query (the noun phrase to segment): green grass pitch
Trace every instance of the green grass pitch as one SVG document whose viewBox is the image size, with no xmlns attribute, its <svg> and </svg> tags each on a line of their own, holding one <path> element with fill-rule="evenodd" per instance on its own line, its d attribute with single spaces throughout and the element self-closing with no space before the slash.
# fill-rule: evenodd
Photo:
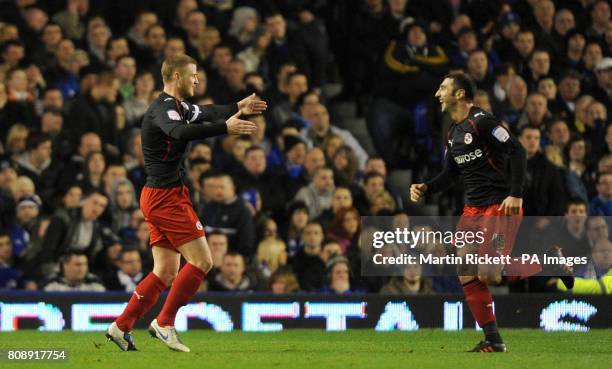
<svg viewBox="0 0 612 369">
<path fill-rule="evenodd" d="M 328 333 L 320 330 L 290 330 L 274 333 L 218 333 L 202 330 L 182 333 L 181 338 L 191 349 L 192 353 L 179 353 L 170 351 L 158 340 L 150 338 L 146 331 L 136 331 L 135 336 L 140 352 L 121 352 L 112 342 L 106 342 L 103 333 L 77 333 L 71 332 L 51 333 L 28 331 L 0 333 L 0 348 L 66 348 L 70 358 L 65 362 L 14 363 L 0 360 L 0 368 L 103 368 L 107 369 L 164 368 L 172 369 L 195 368 L 312 368 L 316 369 L 337 368 L 471 368 L 551 368 L 555 369 L 570 368 L 612 368 L 612 330 L 593 330 L 587 333 L 547 333 L 541 330 L 521 329 L 501 329 L 510 352 L 500 354 L 464 353 L 482 338 L 481 333 L 476 331 L 446 332 L 440 330 L 422 329 L 416 332 L 399 332 L 383 333 L 367 330 Z"/>
</svg>

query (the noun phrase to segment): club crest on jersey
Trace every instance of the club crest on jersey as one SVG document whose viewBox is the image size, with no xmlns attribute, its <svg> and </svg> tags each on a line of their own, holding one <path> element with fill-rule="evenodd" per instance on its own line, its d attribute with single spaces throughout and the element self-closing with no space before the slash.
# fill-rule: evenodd
<svg viewBox="0 0 612 369">
<path fill-rule="evenodd" d="M 180 114 L 175 110 L 169 110 L 168 109 L 167 114 L 169 118 L 169 119 L 179 121 L 181 120 Z"/>
<path fill-rule="evenodd" d="M 199 221 L 197 221 L 196 226 L 197 230 L 203 230 L 203 226 L 201 222 Z"/>
<path fill-rule="evenodd" d="M 464 137 L 464 142 L 465 144 L 469 144 L 472 143 L 473 139 L 472 135 L 470 133 L 466 133 Z"/>
</svg>

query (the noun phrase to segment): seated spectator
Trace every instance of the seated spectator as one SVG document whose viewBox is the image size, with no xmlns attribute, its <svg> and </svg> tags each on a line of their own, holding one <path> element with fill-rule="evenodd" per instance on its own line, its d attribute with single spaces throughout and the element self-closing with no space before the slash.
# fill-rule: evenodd
<svg viewBox="0 0 612 369">
<path fill-rule="evenodd" d="M 377 172 L 368 172 L 364 177 L 362 187 L 355 197 L 354 203 L 360 214 L 365 215 L 371 215 L 370 211 L 372 207 L 374 198 L 385 190 L 385 177 L 381 174 Z"/>
<path fill-rule="evenodd" d="M 607 239 L 602 239 L 593 246 L 590 262 L 582 272 L 581 277 L 577 277 L 573 289 L 570 291 L 574 294 L 610 294 L 612 290 L 612 243 Z M 559 291 L 567 291 L 567 287 L 558 279 L 556 285 Z"/>
<path fill-rule="evenodd" d="M 17 288 L 21 286 L 22 278 L 20 271 L 12 266 L 13 250 L 10 235 L 5 231 L 0 229 L 0 290 L 11 289 Z"/>
<path fill-rule="evenodd" d="M 561 169 L 549 162 L 540 149 L 541 136 L 541 132 L 538 128 L 530 126 L 524 126 L 520 131 L 519 140 L 527 155 L 527 174 L 523 196 L 524 200 L 524 213 L 529 216 L 544 215 L 560 215 L 564 213 L 563 205 L 566 194 Z"/>
<path fill-rule="evenodd" d="M 226 235 L 218 231 L 214 231 L 207 234 L 207 241 L 210 249 L 213 262 L 213 266 L 209 272 L 206 279 L 209 280 L 216 275 L 219 271 L 223 263 L 223 260 L 228 251 L 228 239 Z"/>
<path fill-rule="evenodd" d="M 40 250 L 40 245 L 38 245 L 40 239 L 38 234 L 41 220 L 39 216 L 42 204 L 40 199 L 37 195 L 21 197 L 18 201 L 16 207 L 16 222 L 12 224 L 9 229 L 13 248 L 13 256 L 24 261 L 33 259 Z M 38 247 L 31 247 L 36 243 Z"/>
<path fill-rule="evenodd" d="M 284 196 L 284 192 L 280 180 L 280 175 L 273 169 L 268 167 L 264 151 L 261 147 L 255 146 L 248 147 L 244 154 L 244 160 L 241 164 L 240 168 L 233 177 L 236 178 L 237 187 L 239 192 L 251 189 L 256 189 L 261 196 L 262 206 L 263 211 L 267 213 L 275 219 L 280 219 L 286 203 Z"/>
<path fill-rule="evenodd" d="M 138 204 L 132 183 L 127 179 L 118 179 L 113 182 L 110 198 L 110 213 L 112 221 L 111 228 L 115 234 L 119 234 L 131 227 L 131 223 L 132 213 L 138 208 Z"/>
<path fill-rule="evenodd" d="M 608 216 L 612 215 L 612 173 L 608 172 L 600 173 L 602 172 L 598 173 L 596 183 L 597 193 L 596 197 L 592 198 L 589 204 L 589 215 L 601 215 Z"/>
<path fill-rule="evenodd" d="M 296 275 L 289 270 L 284 268 L 279 268 L 272 274 L 269 280 L 269 287 L 270 291 L 274 294 L 285 294 L 298 292 L 301 289 L 296 278 Z"/>
<path fill-rule="evenodd" d="M 612 242 L 606 238 L 601 238 L 594 242 L 591 249 L 591 257 L 588 264 L 582 268 L 577 268 L 576 273 L 579 277 L 590 279 L 598 279 L 607 274 L 612 267 Z"/>
<path fill-rule="evenodd" d="M 351 289 L 351 274 L 349 262 L 345 257 L 337 256 L 329 260 L 326 266 L 327 285 L 318 292 L 322 293 L 342 295 L 357 293 L 364 293 L 364 291 L 359 289 Z"/>
<path fill-rule="evenodd" d="M 263 277 L 268 278 L 279 268 L 287 264 L 287 253 L 285 243 L 278 239 L 270 238 L 266 238 L 260 242 L 257 248 L 256 260 L 258 269 L 260 273 Z"/>
<path fill-rule="evenodd" d="M 546 146 L 544 151 L 546 156 L 549 161 L 559 167 L 565 167 L 567 163 L 564 156 L 564 152 L 570 139 L 570 131 L 567 122 L 561 119 L 557 119 L 549 122 L 546 127 L 547 137 L 549 144 Z"/>
<path fill-rule="evenodd" d="M 599 241 L 603 239 L 609 239 L 609 227 L 607 222 L 606 217 L 600 216 L 589 216 L 587 220 L 586 226 L 587 238 L 592 251 L 595 244 Z"/>
<path fill-rule="evenodd" d="M 289 224 L 285 227 L 286 231 L 283 232 L 283 239 L 285 240 L 289 257 L 293 257 L 303 246 L 302 234 L 310 219 L 309 212 L 304 202 L 296 201 L 289 206 L 288 213 Z"/>
<path fill-rule="evenodd" d="M 327 233 L 327 238 L 334 240 L 340 244 L 342 252 L 342 255 L 347 255 L 348 248 L 358 249 L 359 247 L 358 243 L 360 227 L 361 222 L 359 213 L 357 209 L 353 207 L 348 208 L 343 208 L 339 210 L 331 224 Z"/>
<path fill-rule="evenodd" d="M 224 256 L 220 271 L 213 280 L 209 281 L 209 290 L 219 292 L 253 292 L 256 286 L 256 280 L 250 275 L 245 272 L 246 271 L 244 258 L 241 254 L 231 251 Z"/>
<path fill-rule="evenodd" d="M 292 266 L 298 278 L 299 284 L 302 290 L 307 291 L 313 291 L 323 287 L 325 271 L 325 262 L 322 257 L 322 249 L 323 229 L 316 223 L 310 223 L 304 231 L 304 247 L 297 252 L 292 259 Z"/>
<path fill-rule="evenodd" d="M 328 228 L 330 224 L 336 217 L 339 211 L 344 208 L 349 208 L 353 206 L 353 197 L 351 191 L 346 187 L 336 187 L 333 192 L 331 201 L 331 205 L 329 209 L 325 210 L 316 220 L 318 222 L 326 229 Z"/>
<path fill-rule="evenodd" d="M 315 218 L 322 214 L 327 209 L 330 207 L 332 194 L 335 187 L 333 173 L 332 169 L 325 167 L 321 167 L 315 173 L 312 182 L 307 186 L 301 188 L 295 196 L 295 200 L 304 202 L 308 208 L 310 217 Z"/>
<path fill-rule="evenodd" d="M 391 195 L 388 191 L 384 190 L 384 191 L 375 195 L 372 200 L 372 204 L 370 208 L 370 214 L 379 215 L 379 212 L 386 212 L 392 214 L 395 212 L 396 208 L 395 201 Z"/>
<path fill-rule="evenodd" d="M 385 285 L 384 285 L 380 291 L 381 294 L 401 295 L 429 294 L 433 293 L 431 278 L 426 277 L 422 277 L 422 266 L 419 264 L 409 264 L 404 267 L 404 272 L 402 277 L 394 277 Z"/>
<path fill-rule="evenodd" d="M 592 183 L 590 176 L 590 170 L 587 160 L 589 160 L 590 154 L 585 138 L 578 136 L 571 139 L 566 146 L 564 156 L 567 163 L 567 167 L 565 171 L 565 180 L 567 189 L 570 197 L 579 197 L 586 201 L 588 200 L 588 187 L 590 187 Z"/>
<path fill-rule="evenodd" d="M 217 229 L 228 236 L 228 242 L 231 250 L 240 252 L 246 258 L 250 258 L 254 252 L 255 244 L 255 226 L 252 218 L 242 199 L 236 196 L 234 183 L 232 179 L 229 175 L 222 173 L 215 173 L 205 178 L 203 184 L 205 196 L 199 207 L 199 217 L 205 221 L 205 229 L 207 233 Z"/>
<path fill-rule="evenodd" d="M 358 165 L 357 158 L 350 146 L 344 145 L 336 150 L 331 160 L 331 165 L 334 172 L 334 177 L 336 185 L 348 187 L 357 187 L 357 179 Z"/>
<path fill-rule="evenodd" d="M 127 124 L 126 129 L 129 129 L 134 126 L 139 127 L 141 122 L 140 122 L 148 107 L 152 102 L 154 98 L 153 93 L 155 85 L 155 81 L 152 73 L 148 71 L 142 71 L 135 77 L 134 90 L 134 94 L 122 104 L 125 110 Z"/>
<path fill-rule="evenodd" d="M 310 122 L 310 126 L 302 129 L 300 133 L 309 146 L 321 146 L 328 135 L 333 134 L 340 136 L 344 144 L 352 148 L 357 157 L 359 169 L 363 168 L 367 159 L 368 155 L 361 145 L 349 131 L 337 127 L 331 124 L 329 114 L 327 108 L 321 104 L 311 104 L 304 107 L 304 119 Z"/>
<path fill-rule="evenodd" d="M 586 235 L 587 204 L 582 199 L 570 199 L 567 203 L 565 213 L 562 224 L 558 225 L 553 224 L 547 231 L 547 240 L 552 240 L 552 244 L 561 248 L 562 252 L 565 257 L 571 257 L 588 256 L 590 248 Z M 550 247 L 553 245 L 546 245 Z"/>
<path fill-rule="evenodd" d="M 78 291 L 83 292 L 105 292 L 105 288 L 94 274 L 89 273 L 88 266 L 88 259 L 86 255 L 80 252 L 74 251 L 70 251 L 60 258 L 61 266 L 61 270 L 60 275 L 47 283 L 43 289 L 47 292 L 74 292 Z"/>
<path fill-rule="evenodd" d="M 143 276 L 142 264 L 140 254 L 138 249 L 122 249 L 118 259 L 119 269 L 113 272 L 108 274 L 104 280 L 104 285 L 108 291 L 109 290 L 133 292 L 138 283 L 142 280 Z"/>
<path fill-rule="evenodd" d="M 92 265 L 99 263 L 98 257 L 103 257 L 102 227 L 98 220 L 106 208 L 108 200 L 104 195 L 98 192 L 94 192 L 85 198 L 80 208 L 70 209 L 58 209 L 51 218 L 51 222 L 43 239 L 43 248 L 39 258 L 39 270 L 40 276 L 51 276 L 57 272 L 60 257 L 70 251 L 83 253 Z"/>
</svg>

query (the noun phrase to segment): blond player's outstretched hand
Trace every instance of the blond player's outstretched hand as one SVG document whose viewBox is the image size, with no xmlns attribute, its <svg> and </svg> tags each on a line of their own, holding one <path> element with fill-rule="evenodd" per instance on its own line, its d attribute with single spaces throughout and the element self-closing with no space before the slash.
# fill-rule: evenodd
<svg viewBox="0 0 612 369">
<path fill-rule="evenodd" d="M 249 96 L 243 99 L 237 103 L 239 111 L 246 115 L 257 114 L 261 113 L 267 109 L 267 103 L 259 98 L 255 93 L 254 93 Z"/>
<path fill-rule="evenodd" d="M 238 112 L 229 118 L 226 122 L 228 134 L 239 135 L 249 135 L 257 130 L 257 125 L 252 122 L 240 119 L 239 118 L 242 113 L 240 110 Z"/>
<path fill-rule="evenodd" d="M 421 184 L 412 184 L 410 188 L 410 195 L 411 201 L 416 202 L 418 202 L 420 198 L 424 195 L 427 190 L 427 185 L 423 183 L 419 183 Z"/>
</svg>

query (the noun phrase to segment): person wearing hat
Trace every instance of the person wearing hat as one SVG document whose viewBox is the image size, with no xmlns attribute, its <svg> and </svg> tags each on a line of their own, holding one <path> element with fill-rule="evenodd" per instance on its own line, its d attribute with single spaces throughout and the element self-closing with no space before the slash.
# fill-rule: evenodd
<svg viewBox="0 0 612 369">
<path fill-rule="evenodd" d="M 498 23 L 500 37 L 495 40 L 493 44 L 493 48 L 498 54 L 502 60 L 510 60 L 514 55 L 514 49 L 513 42 L 521 27 L 521 18 L 517 13 L 511 12 L 506 12 L 501 17 Z"/>
<path fill-rule="evenodd" d="M 40 198 L 36 195 L 31 196 L 23 196 L 18 200 L 15 208 L 16 216 L 15 222 L 9 228 L 13 249 L 13 255 L 18 258 L 32 258 L 32 250 L 29 249 L 33 242 L 38 239 L 38 229 L 40 222 L 39 216 L 40 208 L 42 204 Z"/>
<path fill-rule="evenodd" d="M 402 127 L 406 127 L 406 122 L 411 120 L 414 115 L 415 105 L 421 101 L 427 96 L 431 96 L 436 88 L 436 82 L 441 78 L 448 68 L 448 57 L 441 47 L 430 42 L 425 24 L 418 20 L 407 18 L 401 25 L 402 37 L 398 40 L 392 40 L 385 49 L 381 62 L 381 66 L 373 93 L 376 98 L 369 108 L 367 126 L 376 150 L 392 168 L 399 165 L 398 155 L 399 147 L 404 143 L 400 141 Z M 360 169 L 366 163 L 360 160 Z M 406 144 L 412 145 L 412 142 Z"/>
<path fill-rule="evenodd" d="M 606 107 L 608 112 L 611 112 L 612 106 L 612 57 L 605 57 L 596 65 L 595 69 L 595 73 L 597 84 L 592 94 L 595 99 L 602 102 Z"/>
</svg>

